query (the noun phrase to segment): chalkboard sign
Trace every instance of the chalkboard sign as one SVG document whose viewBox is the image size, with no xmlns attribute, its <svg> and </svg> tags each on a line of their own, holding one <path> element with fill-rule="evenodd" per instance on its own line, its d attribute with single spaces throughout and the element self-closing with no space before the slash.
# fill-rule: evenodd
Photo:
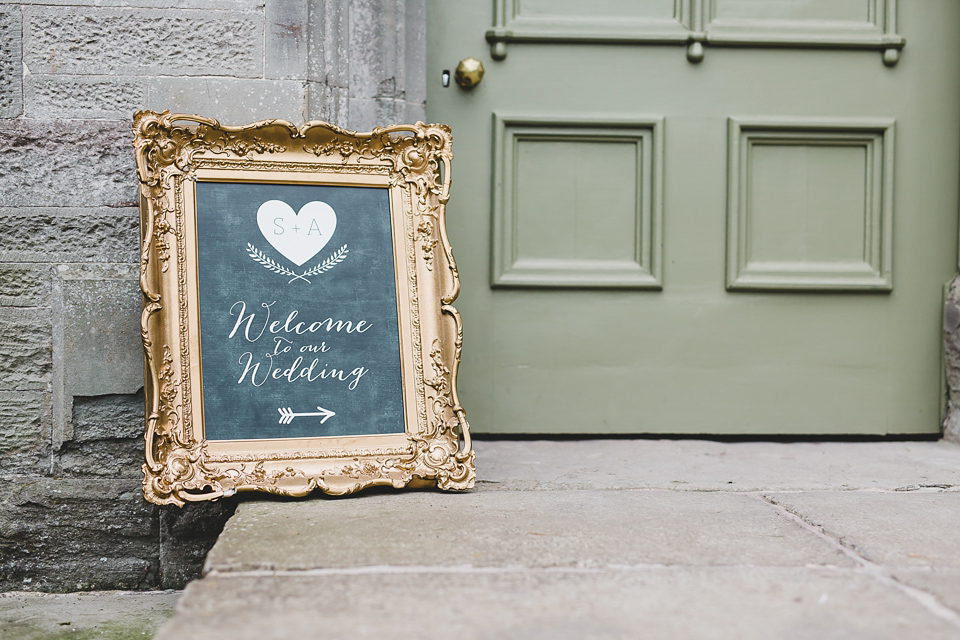
<svg viewBox="0 0 960 640">
<path fill-rule="evenodd" d="M 400 433 L 405 432 L 396 289 L 388 189 L 365 187 L 198 182 L 196 188 L 198 263 L 204 423 L 206 440 L 219 440 Z"/>
<path fill-rule="evenodd" d="M 278 120 L 231 128 L 201 117 L 139 111 L 134 122 L 138 176 L 141 186 L 143 329 L 146 372 L 145 497 L 156 504 L 182 504 L 254 489 L 293 497 L 319 490 L 338 495 L 377 485 L 405 486 L 432 483 L 444 489 L 464 490 L 474 483 L 473 456 L 465 414 L 455 391 L 462 336 L 460 317 L 452 305 L 460 284 L 443 223 L 450 182 L 451 138 L 448 128 L 437 125 L 399 125 L 357 135 L 320 122 L 297 126 Z"/>
</svg>

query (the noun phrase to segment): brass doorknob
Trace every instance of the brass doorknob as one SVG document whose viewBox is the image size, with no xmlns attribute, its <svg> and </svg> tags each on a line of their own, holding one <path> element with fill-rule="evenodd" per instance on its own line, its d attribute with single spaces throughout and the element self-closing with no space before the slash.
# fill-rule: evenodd
<svg viewBox="0 0 960 640">
<path fill-rule="evenodd" d="M 484 68 L 482 62 L 475 58 L 469 57 L 460 61 L 455 69 L 454 78 L 458 86 L 465 89 L 471 89 L 480 83 L 484 74 Z"/>
</svg>

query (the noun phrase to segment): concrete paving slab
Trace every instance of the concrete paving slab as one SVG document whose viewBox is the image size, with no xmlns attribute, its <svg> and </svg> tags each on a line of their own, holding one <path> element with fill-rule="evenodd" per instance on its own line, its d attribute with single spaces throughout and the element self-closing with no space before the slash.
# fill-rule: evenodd
<svg viewBox="0 0 960 640">
<path fill-rule="evenodd" d="M 181 595 L 180 591 L 154 592 L 134 592 L 105 591 L 67 594 L 54 594 L 18 592 L 0 593 L 0 637 L 4 640 L 90 640 L 94 638 L 102 640 L 131 640 L 135 638 L 150 638 L 173 613 L 174 605 Z"/>
<path fill-rule="evenodd" d="M 933 484 L 960 486 L 960 446 L 949 442 L 720 442 L 700 440 L 613 439 L 543 440 L 538 441 L 478 440 L 474 442 L 477 455 L 478 489 L 525 490 L 656 488 L 702 491 L 742 491 L 892 489 Z"/>
<path fill-rule="evenodd" d="M 383 493 L 342 499 L 316 499 L 300 502 L 254 501 L 241 503 L 207 558 L 206 571 L 293 570 L 374 566 L 587 567 L 644 563 L 674 564 L 803 566 L 808 564 L 852 566 L 852 560 L 797 523 L 783 517 L 757 496 L 719 493 L 700 493 L 651 490 L 568 491 L 444 493 L 434 492 Z"/>
<path fill-rule="evenodd" d="M 858 639 L 956 639 L 960 628 L 931 614 L 899 591 L 850 570 L 779 568 L 729 568 L 647 567 L 618 571 L 542 570 L 447 572 L 414 571 L 401 573 L 338 571 L 326 573 L 209 577 L 189 585 L 173 619 L 158 632 L 157 640 L 180 640 L 202 636 L 204 640 L 371 639 L 557 640 L 670 639 Z"/>
<path fill-rule="evenodd" d="M 827 534 L 837 538 L 868 560 L 890 567 L 960 568 L 960 549 L 958 531 L 960 520 L 960 491 L 940 491 L 936 492 L 810 492 L 795 494 L 779 494 L 768 496 L 772 500 L 812 524 L 822 527 Z"/>
<path fill-rule="evenodd" d="M 960 570 L 952 569 L 898 569 L 893 572 L 895 579 L 933 595 L 941 604 L 960 612 Z"/>
</svg>

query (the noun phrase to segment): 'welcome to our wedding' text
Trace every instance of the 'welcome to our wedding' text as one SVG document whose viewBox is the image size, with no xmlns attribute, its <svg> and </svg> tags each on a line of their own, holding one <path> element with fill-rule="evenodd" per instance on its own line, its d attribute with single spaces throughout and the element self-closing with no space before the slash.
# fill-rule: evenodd
<svg viewBox="0 0 960 640">
<path fill-rule="evenodd" d="M 295 308 L 282 320 L 271 320 L 272 308 L 276 302 L 261 303 L 262 311 L 247 311 L 246 301 L 237 301 L 230 307 L 229 314 L 237 318 L 228 338 L 254 344 L 264 338 L 263 344 L 269 344 L 269 350 L 255 355 L 252 349 L 244 352 L 237 360 L 242 369 L 236 384 L 242 384 L 246 381 L 255 387 L 260 387 L 270 379 L 290 383 L 299 381 L 314 382 L 321 380 L 344 382 L 350 390 L 356 389 L 362 377 L 370 371 L 362 366 L 339 368 L 321 362 L 332 347 L 326 340 L 317 341 L 318 334 L 363 334 L 371 328 L 372 324 L 363 319 L 347 320 L 328 318 L 313 320 L 298 320 L 300 313 Z"/>
</svg>

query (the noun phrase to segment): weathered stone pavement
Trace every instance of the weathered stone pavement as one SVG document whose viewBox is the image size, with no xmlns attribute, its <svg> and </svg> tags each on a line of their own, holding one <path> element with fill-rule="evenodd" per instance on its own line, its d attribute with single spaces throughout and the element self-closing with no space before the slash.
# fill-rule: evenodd
<svg viewBox="0 0 960 640">
<path fill-rule="evenodd" d="M 0 593 L 0 640 L 146 640 L 170 617 L 181 592 L 167 591 L 139 592 L 107 591 L 61 594 L 30 592 L 14 592 Z"/>
<path fill-rule="evenodd" d="M 207 560 L 205 577 L 189 585 L 158 639 L 389 638 L 545 639 L 692 638 L 889 638 L 960 639 L 960 446 L 942 442 L 796 443 L 725 443 L 685 440 L 588 440 L 580 441 L 477 441 L 479 487 L 468 494 L 374 492 L 349 498 L 288 501 L 260 498 L 241 503 Z"/>
</svg>

